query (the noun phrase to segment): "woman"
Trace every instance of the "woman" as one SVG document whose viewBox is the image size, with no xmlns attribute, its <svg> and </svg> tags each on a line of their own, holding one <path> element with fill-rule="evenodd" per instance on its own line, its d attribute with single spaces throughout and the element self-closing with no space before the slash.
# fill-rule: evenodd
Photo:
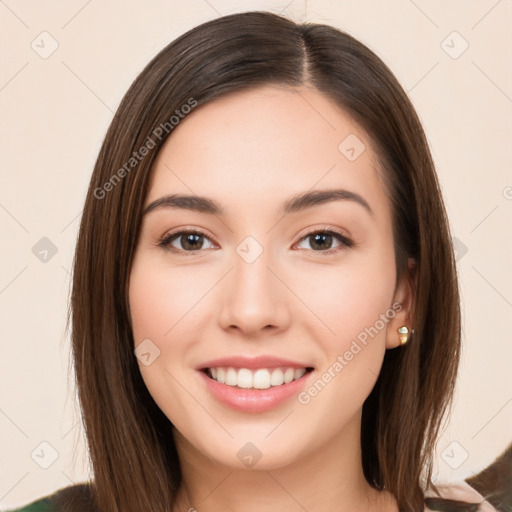
<svg viewBox="0 0 512 512">
<path fill-rule="evenodd" d="M 74 264 L 71 329 L 77 385 L 94 476 L 93 485 L 73 487 L 56 509 L 113 511 L 316 510 L 359 511 L 485 510 L 489 506 L 475 490 L 466 504 L 426 498 L 439 492 L 432 480 L 433 452 L 440 424 L 451 403 L 460 355 L 459 293 L 448 222 L 427 141 L 414 108 L 391 72 L 373 52 L 349 35 L 327 25 L 299 24 L 271 13 L 250 12 L 222 17 L 190 30 L 160 52 L 139 75 L 123 99 L 107 133 L 92 176 L 81 223 Z"/>
</svg>

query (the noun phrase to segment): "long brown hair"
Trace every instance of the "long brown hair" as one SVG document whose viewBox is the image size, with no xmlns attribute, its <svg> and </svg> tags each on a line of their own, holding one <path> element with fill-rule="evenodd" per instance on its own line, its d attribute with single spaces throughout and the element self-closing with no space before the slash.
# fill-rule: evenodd
<svg viewBox="0 0 512 512">
<path fill-rule="evenodd" d="M 172 432 L 173 426 L 155 403 L 143 382 L 134 352 L 127 293 L 129 276 L 152 165 L 160 148 L 172 131 L 171 117 L 211 101 L 231 92 L 266 84 L 290 87 L 313 86 L 340 105 L 366 132 L 377 151 L 392 206 L 397 279 L 406 273 L 408 257 L 416 260 L 416 278 L 412 339 L 403 347 L 387 351 L 378 380 L 364 404 L 361 438 L 363 471 L 368 482 L 377 489 L 386 489 L 394 494 L 402 511 L 424 511 L 424 490 L 431 484 L 434 446 L 443 417 L 451 405 L 460 354 L 460 310 L 456 268 L 446 213 L 428 144 L 414 107 L 390 70 L 371 50 L 348 34 L 330 26 L 312 23 L 297 23 L 269 12 L 247 12 L 220 17 L 189 30 L 159 52 L 137 77 L 122 100 L 108 130 L 94 168 L 82 216 L 74 263 L 71 305 L 72 347 L 78 394 L 94 477 L 94 491 L 99 508 L 105 512 L 125 512 L 129 510 L 171 511 L 182 478 Z"/>
</svg>

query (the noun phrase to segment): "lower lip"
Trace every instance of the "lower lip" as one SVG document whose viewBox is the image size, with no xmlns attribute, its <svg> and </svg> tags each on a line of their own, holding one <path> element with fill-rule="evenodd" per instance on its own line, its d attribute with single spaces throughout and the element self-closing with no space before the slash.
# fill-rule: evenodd
<svg viewBox="0 0 512 512">
<path fill-rule="evenodd" d="M 262 412 L 270 410 L 278 406 L 291 397 L 298 394 L 304 387 L 307 379 L 314 371 L 308 372 L 300 378 L 289 383 L 278 386 L 272 386 L 266 389 L 243 389 L 223 384 L 211 378 L 203 371 L 199 371 L 206 385 L 211 392 L 221 403 L 238 410 L 245 412 Z"/>
</svg>

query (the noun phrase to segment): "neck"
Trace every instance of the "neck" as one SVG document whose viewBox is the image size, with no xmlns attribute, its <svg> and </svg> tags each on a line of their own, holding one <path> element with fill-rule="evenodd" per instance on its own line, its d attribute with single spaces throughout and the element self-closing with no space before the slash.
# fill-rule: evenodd
<svg viewBox="0 0 512 512">
<path fill-rule="evenodd" d="M 338 434 L 327 443 L 304 455 L 288 466 L 271 469 L 244 469 L 229 467 L 216 463 L 199 452 L 176 430 L 175 437 L 182 473 L 182 480 L 175 512 L 189 511 L 206 512 L 273 512 L 281 509 L 290 512 L 382 512 L 394 512 L 398 510 L 394 497 L 387 491 L 380 492 L 371 487 L 364 477 L 361 458 L 360 439 L 361 416 L 359 411 Z"/>
</svg>

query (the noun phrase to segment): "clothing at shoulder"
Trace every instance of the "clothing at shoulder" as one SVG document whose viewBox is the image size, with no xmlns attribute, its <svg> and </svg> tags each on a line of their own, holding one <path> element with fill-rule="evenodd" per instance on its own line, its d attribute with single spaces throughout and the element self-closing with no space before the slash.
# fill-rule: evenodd
<svg viewBox="0 0 512 512">
<path fill-rule="evenodd" d="M 80 483 L 59 489 L 51 494 L 40 498 L 20 508 L 6 510 L 2 512 L 99 512 L 95 504 L 93 490 L 90 483 Z"/>
<path fill-rule="evenodd" d="M 431 489 L 428 489 L 425 493 L 426 498 L 441 498 L 448 500 L 471 503 L 479 506 L 473 510 L 480 512 L 498 512 L 498 510 L 487 501 L 485 500 L 483 496 L 466 482 L 461 480 L 449 483 L 441 484 L 435 484 L 439 490 L 440 496 Z M 445 508 L 430 508 L 427 505 L 424 512 L 428 512 L 438 510 L 448 510 Z M 454 509 L 455 510 L 463 510 L 461 509 Z"/>
<path fill-rule="evenodd" d="M 20 508 L 6 510 L 2 512 L 57 512 L 54 506 L 51 502 L 48 496 L 45 497 L 41 498 L 34 501 L 29 504 L 24 506 Z"/>
<path fill-rule="evenodd" d="M 99 512 L 95 502 L 93 489 L 90 483 L 80 483 L 60 489 L 51 494 L 38 499 L 20 508 L 2 511 L 4 512 Z M 480 512 L 499 512 L 479 493 L 465 481 L 458 481 L 447 484 L 435 484 L 439 490 L 440 495 L 436 494 L 431 488 L 425 492 L 425 498 L 439 498 L 479 505 L 479 506 L 473 510 Z M 427 512 L 439 510 L 448 510 L 445 505 L 440 508 L 434 505 L 430 509 L 428 505 L 423 509 Z M 453 510 L 463 510 L 458 507 Z"/>
</svg>

